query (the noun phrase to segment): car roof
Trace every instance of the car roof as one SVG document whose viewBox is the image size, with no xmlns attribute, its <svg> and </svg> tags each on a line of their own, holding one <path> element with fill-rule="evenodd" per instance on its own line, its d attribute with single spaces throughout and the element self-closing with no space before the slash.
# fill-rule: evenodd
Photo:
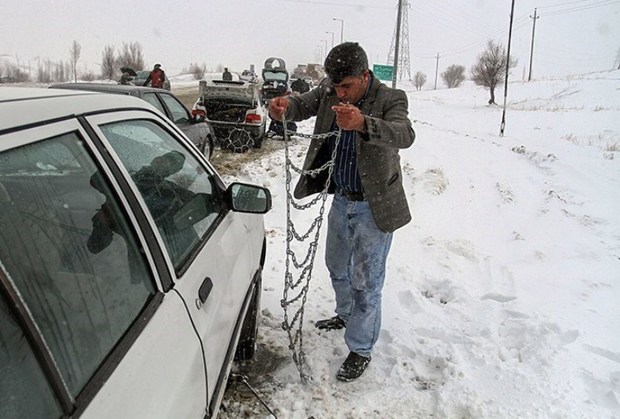
<svg viewBox="0 0 620 419">
<path fill-rule="evenodd" d="M 154 107 L 141 99 L 134 97 L 73 90 L 17 87 L 1 87 L 0 92 L 0 132 L 22 126 L 41 123 L 42 121 L 57 120 L 95 112 L 125 109 L 140 109 L 154 111 Z"/>
<path fill-rule="evenodd" d="M 146 92 L 163 92 L 169 94 L 170 92 L 166 90 L 145 86 L 126 85 L 107 83 L 63 83 L 59 84 L 56 84 L 49 86 L 50 88 L 61 89 L 66 89 L 112 93 L 124 94 L 136 96 L 140 96 Z"/>
</svg>

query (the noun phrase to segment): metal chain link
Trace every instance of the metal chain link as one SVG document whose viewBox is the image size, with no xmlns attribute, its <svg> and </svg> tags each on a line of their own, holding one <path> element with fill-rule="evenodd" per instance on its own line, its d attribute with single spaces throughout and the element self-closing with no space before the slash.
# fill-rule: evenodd
<svg viewBox="0 0 620 419">
<path fill-rule="evenodd" d="M 292 352 L 293 359 L 299 372 L 302 382 L 306 383 L 313 379 L 305 370 L 305 353 L 303 349 L 303 324 L 304 310 L 308 292 L 318 244 L 320 231 L 324 217 L 324 211 L 335 160 L 337 147 L 341 137 L 341 131 L 339 130 L 323 134 L 312 135 L 299 133 L 286 129 L 286 120 L 282 120 L 284 131 L 283 138 L 285 145 L 286 195 L 286 216 L 287 220 L 285 281 L 281 305 L 284 311 L 284 320 L 281 327 L 287 332 L 289 340 L 289 348 Z M 330 160 L 319 168 L 305 171 L 295 166 L 290 159 L 289 152 L 289 144 L 291 136 L 309 139 L 325 139 L 333 137 L 335 145 Z M 295 201 L 291 192 L 292 171 L 305 175 L 316 176 L 327 169 L 327 179 L 324 189 L 314 198 L 306 204 L 300 204 Z M 300 234 L 293 224 L 291 213 L 292 208 L 301 211 L 307 210 L 315 206 L 319 205 L 318 214 L 304 233 Z M 293 242 L 303 242 L 312 236 L 312 240 L 308 245 L 305 255 L 299 258 L 291 248 Z M 297 279 L 293 279 L 294 273 L 292 267 L 298 275 Z M 289 312 L 293 315 L 289 319 Z"/>
<path fill-rule="evenodd" d="M 243 153 L 254 147 L 255 142 L 251 135 L 249 131 L 243 128 L 233 128 L 229 133 L 228 137 L 222 141 L 221 146 L 235 153 Z"/>
</svg>

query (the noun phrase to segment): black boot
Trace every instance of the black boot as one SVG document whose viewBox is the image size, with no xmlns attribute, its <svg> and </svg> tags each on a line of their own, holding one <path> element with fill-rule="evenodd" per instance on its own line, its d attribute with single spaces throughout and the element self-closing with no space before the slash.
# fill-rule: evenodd
<svg viewBox="0 0 620 419">
<path fill-rule="evenodd" d="M 371 361 L 371 357 L 361 356 L 354 352 L 350 352 L 348 356 L 339 369 L 336 376 L 338 380 L 349 382 L 354 380 L 361 376 Z"/>
<path fill-rule="evenodd" d="M 336 330 L 341 329 L 346 327 L 344 320 L 338 316 L 336 316 L 329 319 L 320 320 L 315 323 L 315 327 L 322 330 Z"/>
</svg>

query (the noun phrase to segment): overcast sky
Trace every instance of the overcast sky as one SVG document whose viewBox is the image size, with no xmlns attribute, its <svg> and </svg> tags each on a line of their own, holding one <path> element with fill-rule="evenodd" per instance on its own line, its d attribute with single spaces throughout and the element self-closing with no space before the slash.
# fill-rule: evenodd
<svg viewBox="0 0 620 419">
<path fill-rule="evenodd" d="M 60 2 L 22 0 L 3 3 L 0 27 L 0 60 L 7 59 L 36 67 L 37 58 L 68 61 L 71 44 L 76 39 L 83 49 L 78 66 L 98 73 L 102 50 L 108 44 L 120 49 L 123 43 L 140 42 L 147 66 L 159 61 L 169 73 L 176 74 L 191 63 L 205 64 L 208 70 L 223 65 L 239 72 L 253 64 L 259 73 L 265 59 L 274 56 L 282 57 L 290 69 L 301 63 L 321 62 L 327 48 L 340 41 L 342 28 L 344 40 L 358 41 L 367 51 L 371 63 L 385 64 L 392 44 L 397 14 L 397 0 L 235 0 L 171 1 L 155 0 L 132 2 L 126 1 L 64 0 Z M 533 77 L 575 74 L 612 69 L 620 51 L 620 0 L 517 0 L 515 8 L 511 52 L 520 62 L 511 74 L 518 79 L 526 77 L 529 66 L 534 7 L 538 9 L 534 46 Z M 490 38 L 508 45 L 511 0 L 409 0 L 407 11 L 411 74 L 422 70 L 432 82 L 437 62 L 440 74 L 450 64 L 460 64 L 469 69 Z"/>
</svg>

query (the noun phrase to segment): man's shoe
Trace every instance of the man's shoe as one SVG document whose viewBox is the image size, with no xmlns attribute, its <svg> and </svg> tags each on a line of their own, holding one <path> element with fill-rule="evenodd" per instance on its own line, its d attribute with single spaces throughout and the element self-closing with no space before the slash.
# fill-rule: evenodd
<svg viewBox="0 0 620 419">
<path fill-rule="evenodd" d="M 320 320 L 315 323 L 315 327 L 322 330 L 336 330 L 341 329 L 346 327 L 344 320 L 338 316 L 336 316 L 329 319 Z"/>
<path fill-rule="evenodd" d="M 361 356 L 354 352 L 350 352 L 348 356 L 343 363 L 339 369 L 336 376 L 340 380 L 345 382 L 349 382 L 354 380 L 361 376 L 371 361 L 371 357 Z"/>
</svg>

